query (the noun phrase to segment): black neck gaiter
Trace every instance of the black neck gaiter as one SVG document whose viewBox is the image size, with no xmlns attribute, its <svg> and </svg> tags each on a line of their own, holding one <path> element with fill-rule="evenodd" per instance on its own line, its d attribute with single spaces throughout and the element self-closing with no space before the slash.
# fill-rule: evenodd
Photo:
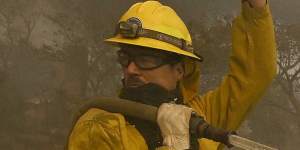
<svg viewBox="0 0 300 150">
<path fill-rule="evenodd" d="M 136 88 L 124 88 L 121 90 L 121 94 L 118 96 L 121 98 L 130 100 L 141 103 L 158 107 L 163 103 L 170 102 L 174 102 L 177 104 L 183 104 L 183 100 L 179 87 L 172 91 L 168 91 L 166 90 L 162 87 L 158 85 L 150 83 Z M 162 145 L 162 137 L 161 137 L 159 128 L 157 124 L 144 120 L 128 116 L 125 116 L 126 120 L 131 124 L 135 125 L 136 129 L 137 128 L 144 138 L 150 150 L 154 150 L 157 146 L 158 147 Z"/>
</svg>

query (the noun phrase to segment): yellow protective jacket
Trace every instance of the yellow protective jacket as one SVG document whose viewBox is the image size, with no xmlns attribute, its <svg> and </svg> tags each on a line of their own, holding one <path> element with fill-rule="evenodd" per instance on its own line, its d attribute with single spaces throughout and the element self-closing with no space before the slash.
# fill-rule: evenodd
<svg viewBox="0 0 300 150">
<path fill-rule="evenodd" d="M 186 72 L 190 72 L 192 74 L 185 77 L 180 83 L 180 87 L 184 98 L 184 102 L 205 118 L 211 125 L 229 130 L 236 130 L 240 125 L 249 111 L 256 103 L 263 94 L 276 73 L 276 50 L 274 34 L 274 29 L 268 3 L 263 10 L 252 8 L 245 2 L 242 6 L 242 13 L 234 20 L 232 30 L 232 42 L 233 48 L 230 59 L 229 68 L 229 73 L 224 78 L 220 85 L 215 90 L 207 92 L 204 96 L 198 96 L 199 84 L 199 66 L 193 62 L 186 60 L 185 65 Z M 98 109 L 92 108 L 82 116 L 78 120 L 71 133 L 69 138 L 68 149 L 71 150 L 148 150 L 147 146 L 143 138 L 133 125 L 128 124 L 121 114 L 111 113 Z M 221 144 L 205 139 L 199 139 L 201 150 L 208 150 L 221 149 Z M 157 149 L 169 149 L 166 147 L 161 147 Z"/>
</svg>

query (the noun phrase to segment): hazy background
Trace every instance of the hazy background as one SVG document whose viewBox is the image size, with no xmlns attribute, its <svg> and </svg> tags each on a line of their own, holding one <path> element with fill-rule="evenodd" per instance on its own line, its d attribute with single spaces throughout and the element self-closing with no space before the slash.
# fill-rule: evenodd
<svg viewBox="0 0 300 150">
<path fill-rule="evenodd" d="M 116 63 L 115 48 L 103 44 L 102 40 L 114 34 L 114 28 L 121 14 L 131 5 L 138 1 L 132 0 L 0 0 L 0 140 L 0 150 L 62 150 L 66 142 L 67 136 L 71 126 L 72 115 L 83 98 L 96 95 L 109 96 L 115 96 L 120 85 L 120 68 Z M 276 27 L 277 44 L 279 53 L 278 60 L 279 73 L 263 99 L 251 113 L 239 131 L 241 135 L 259 142 L 285 150 L 297 150 L 300 146 L 300 30 L 300 0 L 270 0 Z M 202 64 L 201 85 L 201 93 L 216 87 L 227 70 L 228 58 L 231 47 L 230 36 L 231 21 L 239 14 L 240 0 L 161 0 L 164 4 L 171 5 L 183 19 L 191 32 L 195 48 L 204 56 L 205 60 Z"/>
</svg>

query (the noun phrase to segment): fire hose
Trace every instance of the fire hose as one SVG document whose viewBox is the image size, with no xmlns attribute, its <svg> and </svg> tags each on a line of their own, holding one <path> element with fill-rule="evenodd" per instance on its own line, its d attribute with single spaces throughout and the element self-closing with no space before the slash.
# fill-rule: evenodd
<svg viewBox="0 0 300 150">
<path fill-rule="evenodd" d="M 74 123 L 76 123 L 77 119 L 90 108 L 99 108 L 111 112 L 115 113 L 119 113 L 133 117 L 153 122 L 156 122 L 156 117 L 158 108 L 154 106 L 143 104 L 128 100 L 117 98 L 96 97 L 90 98 L 82 103 L 77 111 L 79 111 L 75 115 L 74 119 Z M 228 147 L 232 147 L 232 146 L 240 148 L 246 150 L 277 150 L 277 149 L 253 141 L 239 136 L 232 132 L 227 131 L 223 129 L 217 128 L 210 125 L 200 116 L 194 113 L 193 112 L 190 121 L 190 131 L 196 133 L 197 136 L 192 138 L 198 139 L 201 138 L 206 138 L 218 142 L 222 143 Z"/>
</svg>

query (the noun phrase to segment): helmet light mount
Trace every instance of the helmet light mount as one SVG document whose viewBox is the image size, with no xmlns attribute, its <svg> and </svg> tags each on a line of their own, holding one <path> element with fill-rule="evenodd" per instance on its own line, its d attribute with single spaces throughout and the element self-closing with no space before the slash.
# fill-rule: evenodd
<svg viewBox="0 0 300 150">
<path fill-rule="evenodd" d="M 138 33 L 140 32 L 142 28 L 142 24 L 140 20 L 137 18 L 133 17 L 131 18 L 126 21 L 127 22 L 123 21 L 118 24 L 117 33 L 120 33 L 122 37 L 127 38 L 136 38 L 138 37 Z"/>
<path fill-rule="evenodd" d="M 187 44 L 189 43 L 183 39 L 178 38 L 164 33 L 148 29 L 146 29 L 142 27 L 142 23 L 138 18 L 134 17 L 131 17 L 133 18 L 129 18 L 127 21 L 123 21 L 119 22 L 119 23 L 116 30 L 116 34 L 119 34 L 124 38 L 132 39 L 140 37 L 144 37 L 153 39 L 165 42 L 172 45 L 189 52 L 194 53 L 194 50 L 191 44 Z"/>
</svg>

